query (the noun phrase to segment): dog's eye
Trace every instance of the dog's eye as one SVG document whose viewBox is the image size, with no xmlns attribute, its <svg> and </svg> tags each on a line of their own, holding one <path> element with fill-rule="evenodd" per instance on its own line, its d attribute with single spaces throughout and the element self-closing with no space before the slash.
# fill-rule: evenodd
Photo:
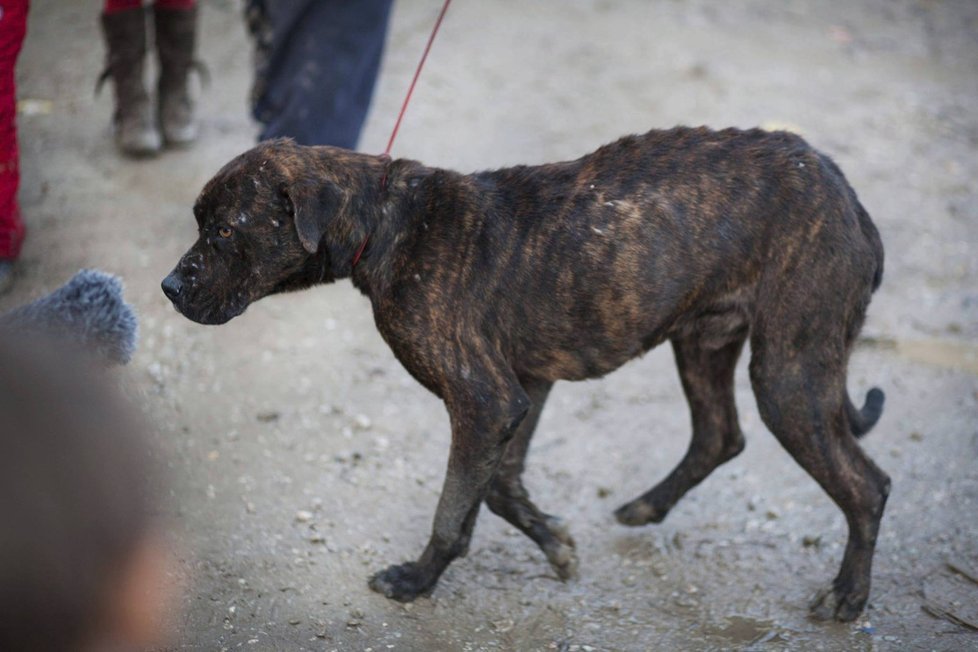
<svg viewBox="0 0 978 652">
<path fill-rule="evenodd" d="M 232 234 L 232 228 L 225 226 L 219 228 L 218 233 L 222 238 L 229 238 Z"/>
</svg>

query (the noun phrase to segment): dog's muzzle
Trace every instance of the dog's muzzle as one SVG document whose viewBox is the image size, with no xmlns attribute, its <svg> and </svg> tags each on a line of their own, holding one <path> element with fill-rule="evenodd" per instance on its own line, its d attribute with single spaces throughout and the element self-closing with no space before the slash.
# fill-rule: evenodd
<svg viewBox="0 0 978 652">
<path fill-rule="evenodd" d="M 183 283 L 176 273 L 175 270 L 163 279 L 161 286 L 164 293 L 171 302 L 176 302 L 180 296 L 181 292 L 183 289 Z"/>
</svg>

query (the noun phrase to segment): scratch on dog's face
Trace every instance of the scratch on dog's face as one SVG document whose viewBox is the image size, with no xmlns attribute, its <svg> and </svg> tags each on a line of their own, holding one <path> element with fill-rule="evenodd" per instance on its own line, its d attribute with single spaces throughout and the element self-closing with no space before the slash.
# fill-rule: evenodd
<svg viewBox="0 0 978 652">
<path fill-rule="evenodd" d="M 308 264 L 310 256 L 304 249 L 297 235 L 292 216 L 294 212 L 287 191 L 290 181 L 287 166 L 280 163 L 280 150 L 294 151 L 295 145 L 275 141 L 260 145 L 229 162 L 202 190 L 193 209 L 198 228 L 198 239 L 176 266 L 167 279 L 178 291 L 167 292 L 176 309 L 189 318 L 202 324 L 222 324 L 243 312 L 249 304 L 265 296 L 293 288 L 288 281 Z"/>
</svg>

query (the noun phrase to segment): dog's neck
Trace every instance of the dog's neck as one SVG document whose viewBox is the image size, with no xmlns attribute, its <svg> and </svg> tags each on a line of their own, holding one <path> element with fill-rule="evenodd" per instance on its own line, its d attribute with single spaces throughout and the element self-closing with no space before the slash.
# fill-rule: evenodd
<svg viewBox="0 0 978 652">
<path fill-rule="evenodd" d="M 388 162 L 379 157 L 362 154 L 330 147 L 308 148 L 316 156 L 321 158 L 319 169 L 326 171 L 325 175 L 331 185 L 342 189 L 343 197 L 329 210 L 328 223 L 320 239 L 317 251 L 310 256 L 305 266 L 307 277 L 314 277 L 313 283 L 328 282 L 352 276 L 353 266 L 352 262 L 359 247 L 377 228 L 383 218 L 381 203 L 384 192 L 381 184 Z M 333 164 L 338 156 L 343 158 L 342 165 Z"/>
<path fill-rule="evenodd" d="M 368 296 L 389 286 L 397 264 L 397 248 L 411 239 L 412 206 L 424 178 L 434 171 L 417 162 L 405 159 L 391 161 L 382 157 L 365 157 L 366 161 L 362 170 L 363 176 L 349 187 L 353 188 L 347 205 L 326 243 L 333 277 L 337 279 L 350 277 L 355 287 Z"/>
</svg>

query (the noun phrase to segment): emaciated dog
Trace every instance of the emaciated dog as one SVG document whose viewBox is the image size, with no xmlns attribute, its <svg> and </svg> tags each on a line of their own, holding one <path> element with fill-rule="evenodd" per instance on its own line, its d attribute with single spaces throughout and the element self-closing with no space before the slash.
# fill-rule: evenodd
<svg viewBox="0 0 978 652">
<path fill-rule="evenodd" d="M 692 415 L 693 433 L 688 453 L 666 479 L 615 512 L 626 526 L 659 522 L 687 491 L 744 448 L 734 400 L 734 368 L 746 339 L 751 338 L 750 377 L 763 421 L 786 449 L 844 511 L 850 535 L 838 576 L 811 604 L 817 618 L 852 620 L 862 611 L 869 595 L 872 557 L 890 481 L 856 443 L 882 413 L 883 393 L 873 388 L 861 410 L 853 406 L 846 389 L 847 362 L 872 294 L 882 281 L 883 253 L 879 234 L 838 167 L 796 135 L 780 132 L 677 128 L 623 138 L 575 161 L 463 175 L 404 159 L 390 160 L 329 147 L 301 147 L 287 140 L 268 141 L 232 160 L 205 186 L 194 207 L 200 237 L 163 282 L 163 290 L 182 314 L 205 325 L 225 323 L 261 297 L 347 278 L 370 299 L 378 329 L 406 370 L 446 403 L 453 431 L 449 464 L 429 543 L 417 561 L 391 567 L 371 578 L 371 588 L 405 602 L 432 589 L 449 562 L 465 553 L 482 502 L 538 543 L 560 578 L 572 576 L 576 565 L 573 541 L 561 522 L 532 503 L 520 479 L 531 437 L 553 382 L 600 377 L 666 340 L 671 342 Z"/>
</svg>

